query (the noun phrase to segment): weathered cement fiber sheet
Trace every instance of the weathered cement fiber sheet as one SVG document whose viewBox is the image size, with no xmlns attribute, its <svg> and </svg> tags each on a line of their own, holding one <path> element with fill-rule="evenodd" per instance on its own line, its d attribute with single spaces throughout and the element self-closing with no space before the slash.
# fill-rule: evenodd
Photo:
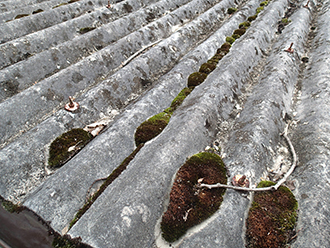
<svg viewBox="0 0 330 248">
<path fill-rule="evenodd" d="M 104 49 L 91 55 L 76 64 L 69 67 L 29 88 L 5 101 L 0 104 L 0 143 L 2 143 L 19 132 L 25 131 L 40 122 L 48 114 L 66 102 L 69 96 L 73 96 L 88 87 L 95 81 L 97 76 L 111 74 L 116 67 L 120 66 L 126 59 L 122 51 L 127 51 L 136 52 L 140 49 L 153 43 L 152 38 L 154 34 L 159 32 L 157 39 L 161 39 L 168 32 L 168 36 L 175 31 L 174 26 L 171 22 L 167 22 L 163 31 L 156 29 L 152 30 L 144 28 L 146 34 L 136 31 L 131 35 L 135 37 L 130 41 L 126 40 L 128 37 L 120 39 L 116 44 L 115 51 L 113 46 L 106 50 Z M 179 59 L 192 49 L 203 39 L 207 38 L 206 35 L 211 33 L 213 28 L 217 27 L 230 3 L 233 5 L 233 1 L 226 0 L 221 2 L 199 16 L 195 19 L 184 26 L 157 46 L 147 52 L 148 56 L 135 67 L 140 70 L 141 78 L 152 80 L 157 74 L 159 75 L 172 68 Z M 114 92 L 121 91 L 122 95 L 121 99 L 126 99 L 132 92 L 132 88 L 137 87 L 134 78 L 133 78 L 120 87 L 115 87 Z M 180 17 L 172 16 L 172 20 L 174 17 L 179 21 Z M 117 65 L 114 69 L 113 63 Z M 220 0 L 213 0 L 216 2 Z"/>
<path fill-rule="evenodd" d="M 299 213 L 297 230 L 299 230 L 297 238 L 292 247 L 301 248 L 325 248 L 330 247 L 330 174 L 330 85 L 330 30 L 329 26 L 330 20 L 330 1 L 323 2 L 322 11 L 317 19 L 316 32 L 317 34 L 312 45 L 310 57 L 310 64 L 306 71 L 305 78 L 302 83 L 301 88 L 302 95 L 300 104 L 298 105 L 296 119 L 298 120 L 298 124 L 294 134 L 293 144 L 296 148 L 299 161 L 298 166 L 292 176 L 296 181 L 297 187 L 294 193 L 297 198 L 299 206 Z"/>
<path fill-rule="evenodd" d="M 64 42 L 71 40 L 80 35 L 79 30 L 88 27 L 98 27 L 103 24 L 103 25 L 116 20 L 123 16 L 128 14 L 128 10 L 133 13 L 138 12 L 142 5 L 146 5 L 151 4 L 157 0 L 148 0 L 140 1 L 134 0 L 135 5 L 131 5 L 129 1 L 125 1 L 126 6 L 121 3 L 113 5 L 111 9 L 110 9 L 105 6 L 97 9 L 91 12 L 75 18 L 24 36 L 5 43 L 0 45 L 0 68 L 6 67 L 14 63 L 27 59 L 27 56 L 34 55 Z M 127 8 L 128 4 L 132 8 Z M 95 44 L 96 47 L 99 44 Z"/>
<path fill-rule="evenodd" d="M 39 214 L 45 219 L 50 221 L 53 228 L 60 231 L 68 224 L 73 217 L 76 211 L 83 205 L 87 189 L 95 179 L 106 176 L 124 160 L 134 149 L 134 142 L 133 137 L 136 129 L 144 120 L 168 107 L 173 99 L 186 84 L 189 74 L 197 70 L 202 63 L 212 56 L 225 39 L 248 15 L 252 14 L 258 4 L 258 1 L 251 1 L 237 13 L 208 39 L 188 54 L 168 73 L 159 79 L 159 83 L 136 103 L 131 106 L 110 126 L 108 130 L 96 139 L 80 153 L 70 161 L 36 191 L 24 204 Z M 106 84 L 104 84 L 91 92 L 85 95 L 85 100 L 82 102 L 82 106 L 88 106 L 95 97 L 99 91 L 106 88 Z M 47 125 L 49 128 L 50 122 L 46 121 L 45 125 L 38 128 L 38 132 L 47 133 Z M 96 106 L 100 106 L 97 112 L 103 111 L 100 97 Z M 80 116 L 82 119 L 87 121 L 91 116 Z M 129 75 L 131 71 L 128 71 L 122 75 Z M 57 192 L 55 196 L 51 196 L 53 192 Z M 40 154 L 37 150 L 32 153 Z M 27 155 L 20 154 L 20 156 L 26 157 Z M 107 99 L 103 99 L 105 105 Z M 115 73 L 114 77 L 119 77 Z M 98 113 L 93 113 L 94 117 Z M 124 76 L 123 82 L 126 80 Z"/>
<path fill-rule="evenodd" d="M 0 24 L 0 44 L 8 41 L 28 34 L 57 24 L 73 18 L 83 14 L 89 11 L 92 11 L 96 8 L 98 8 L 107 4 L 107 0 L 96 1 L 95 4 L 91 1 L 86 0 L 82 1 L 76 2 L 42 12 L 37 15 L 33 15 L 18 19 L 8 22 Z M 88 1 L 92 4 L 87 4 Z"/>
<path fill-rule="evenodd" d="M 43 2 L 40 2 L 35 4 L 31 4 L 29 5 L 25 3 L 29 1 L 22 1 L 17 1 L 15 2 L 20 2 L 20 6 L 21 7 L 12 9 L 0 14 L 0 23 L 3 23 L 7 21 L 13 20 L 16 16 L 24 14 L 30 15 L 35 11 L 39 10 L 43 10 L 43 11 L 51 9 L 51 8 L 60 4 L 63 3 L 61 0 L 55 0 Z"/>
<path fill-rule="evenodd" d="M 52 140 L 53 140 L 62 133 L 76 127 L 82 127 L 82 123 L 89 124 L 104 117 L 111 117 L 125 101 L 128 96 L 127 92 L 115 90 L 118 85 L 127 85 L 127 82 L 132 82 L 145 77 L 154 77 L 155 71 L 152 67 L 148 69 L 144 68 L 148 75 L 141 72 L 141 65 L 158 66 L 154 63 L 148 63 L 148 60 L 160 58 L 167 55 L 161 52 L 162 48 L 175 44 L 170 41 L 165 40 L 153 48 L 145 54 L 136 59 L 102 83 L 77 99 L 81 107 L 79 112 L 75 114 L 69 113 L 63 110 L 60 111 L 23 135 L 15 141 L 0 151 L 0 155 L 1 161 L 0 165 L 3 172 L 1 179 L 3 187 L 1 189 L 1 194 L 6 198 L 15 202 L 21 201 L 30 190 L 35 187 L 48 176 L 44 168 L 47 160 L 48 147 Z M 204 62 L 215 53 L 216 48 L 220 46 L 220 42 L 223 42 L 225 36 L 229 35 L 232 31 L 242 19 L 246 18 L 246 12 L 242 11 L 243 14 L 236 14 L 232 21 L 227 24 L 207 43 L 210 44 L 215 43 L 206 51 L 205 47 L 196 49 L 192 54 L 187 55 L 185 64 L 181 70 L 186 77 L 177 82 L 178 86 L 168 87 L 176 93 L 171 94 L 169 101 L 173 99 L 186 82 L 187 77 L 186 73 L 190 73 L 197 69 L 192 63 L 198 61 Z M 147 115 L 141 115 L 141 122 L 137 121 L 138 125 L 149 116 L 157 113 L 151 109 L 146 112 L 142 111 Z M 228 0 L 222 2 L 224 11 L 233 4 Z M 140 84 L 138 82 L 132 89 L 128 88 L 127 90 L 136 91 Z M 128 155 L 126 149 L 122 149 L 124 152 L 120 162 Z M 248 5 L 247 12 L 251 11 L 252 6 Z M 168 106 L 170 102 L 164 102 L 164 106 Z M 221 18 L 225 16 L 223 12 Z"/>
<path fill-rule="evenodd" d="M 233 176 L 239 174 L 247 176 L 250 181 L 250 185 L 255 185 L 260 182 L 260 178 L 267 174 L 267 167 L 272 169 L 273 157 L 280 140 L 280 134 L 284 131 L 285 123 L 283 119 L 283 114 L 287 113 L 291 115 L 291 105 L 294 88 L 298 78 L 298 73 L 300 62 L 300 58 L 304 53 L 304 45 L 307 41 L 311 18 L 311 12 L 305 8 L 301 8 L 289 18 L 293 21 L 285 28 L 272 48 L 263 73 L 260 76 L 260 83 L 256 85 L 243 108 L 238 119 L 235 120 L 234 129 L 229 138 L 228 142 L 224 144 L 223 151 L 226 155 L 223 160 L 231 176 L 230 183 Z M 178 244 L 174 247 L 195 247 L 196 243 L 200 247 L 209 248 L 218 247 L 229 248 L 245 247 L 245 222 L 249 205 L 249 200 L 239 192 L 231 190 L 227 190 L 224 200 L 217 213 L 204 225 L 202 230 L 193 232 L 182 240 L 182 244 Z M 284 51 L 289 45 L 294 41 L 296 53 L 292 55 Z"/>
<path fill-rule="evenodd" d="M 79 62 L 80 71 L 89 70 L 89 81 L 93 82 L 99 75 L 106 75 L 121 64 L 125 59 L 139 50 L 142 46 L 146 46 L 151 43 L 167 37 L 173 33 L 173 26 L 177 25 L 181 25 L 180 17 L 185 20 L 191 20 L 199 14 L 190 10 L 197 6 L 202 11 L 210 8 L 210 4 L 204 0 L 195 0 L 189 3 L 185 7 L 186 0 L 177 0 L 170 3 L 164 0 L 149 6 L 149 8 L 138 11 L 86 33 L 71 40 L 37 54 L 28 59 L 12 65 L 0 71 L 0 86 L 0 90 L 4 95 L 0 94 L 0 101 L 10 97 L 18 93 L 40 81 L 70 66 Z M 87 85 L 79 83 L 85 76 L 83 72 L 78 76 L 79 71 L 76 71 L 71 80 L 67 80 L 67 85 L 73 82 L 72 86 L 78 91 Z M 104 59 L 98 63 L 94 63 L 92 71 L 89 69 L 91 60 L 99 58 L 101 53 L 103 58 L 109 58 L 107 64 Z M 78 68 L 73 66 L 56 80 L 64 80 L 63 77 L 69 77 L 71 71 Z M 11 84 L 15 85 L 16 89 L 12 91 L 5 90 L 7 84 Z M 157 11 L 159 19 L 154 21 L 149 19 L 149 15 L 153 15 L 156 19 Z M 167 16 L 167 12 L 176 7 L 181 7 Z M 57 89 L 56 81 L 50 80 L 52 83 L 52 88 Z M 50 83 L 47 80 L 41 84 L 49 88 Z M 100 50 L 95 58 L 88 57 L 99 50 Z M 105 62 L 107 66 L 102 66 Z M 154 27 L 163 27 L 158 29 Z"/>
<path fill-rule="evenodd" d="M 186 158 L 204 149 L 215 137 L 218 119 L 223 120 L 228 119 L 235 103 L 233 93 L 239 94 L 242 87 L 242 80 L 248 75 L 249 69 L 261 58 L 261 50 L 265 50 L 268 46 L 275 33 L 274 25 L 283 14 L 287 1 L 280 0 L 272 4 L 265 12 L 264 18 L 256 22 L 237 43 L 237 48 L 233 47 L 229 54 L 222 59 L 216 70 L 211 73 L 203 84 L 195 88 L 172 117 L 169 124 L 161 134 L 151 141 L 146 143 L 119 178 L 113 182 L 68 233 L 74 237 L 81 236 L 83 241 L 95 247 L 150 247 L 155 244 L 155 230 L 156 224 L 165 209 L 165 203 L 168 198 L 171 185 L 171 180 L 178 169 L 185 162 Z"/>
</svg>

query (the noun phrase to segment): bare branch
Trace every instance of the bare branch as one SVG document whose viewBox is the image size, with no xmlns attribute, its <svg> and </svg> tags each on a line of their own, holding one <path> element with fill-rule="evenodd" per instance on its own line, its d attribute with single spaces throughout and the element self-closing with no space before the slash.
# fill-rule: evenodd
<svg viewBox="0 0 330 248">
<path fill-rule="evenodd" d="M 248 188 L 235 186 L 217 183 L 218 184 L 199 184 L 196 186 L 201 187 L 205 187 L 209 189 L 216 188 L 226 188 L 235 190 L 252 192 L 259 191 L 263 191 L 276 190 L 284 183 L 294 170 L 296 166 L 297 162 L 297 158 L 294 147 L 293 146 L 287 134 L 288 129 L 288 125 L 287 124 L 284 130 L 284 131 L 281 135 L 285 138 L 288 144 L 293 157 L 293 159 L 292 164 L 290 168 L 281 180 L 280 180 L 274 185 L 269 187 L 257 188 Z"/>
</svg>

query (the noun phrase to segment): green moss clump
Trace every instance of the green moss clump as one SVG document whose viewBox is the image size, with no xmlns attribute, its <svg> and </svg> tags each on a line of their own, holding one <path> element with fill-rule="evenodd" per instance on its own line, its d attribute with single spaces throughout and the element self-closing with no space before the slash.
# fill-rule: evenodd
<svg viewBox="0 0 330 248">
<path fill-rule="evenodd" d="M 233 36 L 229 36 L 227 37 L 226 38 L 226 42 L 230 44 L 233 44 L 235 42 L 235 38 L 231 37 Z"/>
<path fill-rule="evenodd" d="M 223 43 L 221 47 L 217 50 L 217 54 L 223 54 L 223 53 L 227 54 L 229 51 L 231 47 L 231 44 L 227 42 Z"/>
<path fill-rule="evenodd" d="M 165 240 L 169 242 L 174 242 L 187 232 L 188 229 L 200 223 L 211 216 L 220 207 L 225 189 L 219 188 L 210 190 L 205 188 L 199 190 L 195 187 L 199 179 L 203 178 L 201 182 L 208 184 L 221 183 L 226 184 L 227 182 L 226 169 L 220 157 L 213 153 L 202 152 L 202 153 L 196 154 L 187 160 L 177 173 L 170 194 L 170 200 L 168 208 L 162 218 L 161 225 L 162 235 Z"/>
<path fill-rule="evenodd" d="M 236 12 L 237 10 L 237 8 L 230 7 L 232 8 L 228 8 L 227 11 L 228 14 L 232 14 Z"/>
<path fill-rule="evenodd" d="M 53 9 L 63 6 L 69 4 L 67 3 L 61 3 L 61 4 L 54 6 Z"/>
<path fill-rule="evenodd" d="M 39 9 L 36 10 L 31 13 L 34 14 L 35 14 L 43 12 L 45 10 Z"/>
<path fill-rule="evenodd" d="M 287 24 L 291 22 L 292 21 L 287 18 L 283 18 L 281 21 L 283 24 Z"/>
<path fill-rule="evenodd" d="M 257 8 L 256 13 L 259 14 L 264 8 L 265 7 L 261 6 Z"/>
<path fill-rule="evenodd" d="M 189 74 L 188 80 L 188 84 L 187 82 L 188 87 L 194 87 L 200 85 L 206 78 L 208 74 L 199 72 L 195 72 L 190 75 Z"/>
<path fill-rule="evenodd" d="M 209 74 L 216 68 L 216 67 L 217 66 L 212 63 L 205 63 L 201 65 L 199 71 L 200 72 L 204 73 Z"/>
<path fill-rule="evenodd" d="M 83 27 L 85 28 L 81 28 L 79 31 L 80 34 L 84 34 L 91 31 L 95 29 L 95 27 Z"/>
<path fill-rule="evenodd" d="M 236 29 L 233 34 L 236 35 L 236 34 L 241 36 L 246 32 L 246 28 L 244 27 L 242 28 Z"/>
<path fill-rule="evenodd" d="M 137 129 L 135 133 L 135 140 L 136 146 L 138 146 L 143 143 L 145 143 L 160 134 L 167 125 L 170 119 L 171 115 L 171 114 L 164 111 L 150 118 L 146 121 L 141 124 Z"/>
<path fill-rule="evenodd" d="M 236 40 L 240 38 L 240 35 L 238 34 L 233 34 L 232 37 Z"/>
<path fill-rule="evenodd" d="M 66 235 L 62 236 L 56 233 L 55 232 L 54 238 L 52 243 L 52 247 L 57 248 L 90 248 L 92 247 L 88 245 L 81 242 L 81 238 L 80 237 L 76 238 L 72 238 L 68 235 Z"/>
<path fill-rule="evenodd" d="M 257 248 L 276 247 L 284 247 L 294 234 L 294 229 L 297 217 L 298 204 L 294 196 L 288 188 L 281 185 L 276 191 L 271 191 L 255 192 L 254 200 L 250 209 L 247 221 L 247 231 L 246 235 L 247 239 L 247 247 L 251 248 L 253 247 Z M 258 188 L 267 187 L 275 185 L 275 183 L 268 181 L 263 181 L 258 184 Z"/>
<path fill-rule="evenodd" d="M 260 3 L 260 6 L 264 6 L 268 5 L 268 1 L 264 1 Z"/>
<path fill-rule="evenodd" d="M 171 104 L 170 108 L 166 109 L 164 112 L 172 114 L 182 103 L 187 96 L 191 93 L 192 89 L 187 87 L 182 90 L 181 91 L 174 99 Z"/>
<path fill-rule="evenodd" d="M 256 13 L 255 15 L 248 17 L 248 21 L 250 22 L 254 21 L 257 17 L 258 16 Z"/>
<path fill-rule="evenodd" d="M 50 146 L 48 163 L 49 167 L 53 168 L 57 168 L 61 166 L 69 160 L 73 156 L 93 138 L 91 134 L 86 131 L 82 129 L 73 129 L 58 137 L 52 142 Z"/>
<path fill-rule="evenodd" d="M 246 22 L 243 22 L 239 24 L 239 28 L 245 28 L 243 27 L 247 28 L 252 24 L 248 21 L 244 21 Z"/>
<path fill-rule="evenodd" d="M 5 210 L 11 213 L 16 213 L 20 212 L 25 208 L 21 206 L 13 203 L 10 201 L 6 200 L 1 197 L 0 200 L 1 204 Z"/>
<path fill-rule="evenodd" d="M 30 15 L 28 14 L 20 14 L 14 17 L 16 18 L 13 19 L 19 19 Z"/>
</svg>

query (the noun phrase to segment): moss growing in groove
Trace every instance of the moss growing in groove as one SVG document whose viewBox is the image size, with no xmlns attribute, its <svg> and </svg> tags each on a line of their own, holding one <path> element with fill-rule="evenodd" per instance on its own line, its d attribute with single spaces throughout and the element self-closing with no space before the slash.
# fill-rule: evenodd
<svg viewBox="0 0 330 248">
<path fill-rule="evenodd" d="M 233 34 L 232 37 L 236 40 L 240 38 L 240 35 L 238 34 Z"/>
<path fill-rule="evenodd" d="M 256 13 L 259 14 L 264 8 L 265 7 L 261 6 L 257 8 Z"/>
<path fill-rule="evenodd" d="M 257 17 L 258 16 L 256 13 L 255 15 L 248 17 L 248 21 L 250 22 L 254 21 Z"/>
<path fill-rule="evenodd" d="M 244 21 L 246 22 L 243 22 L 239 24 L 239 28 L 245 28 L 243 27 L 247 28 L 250 27 L 251 23 L 248 21 Z"/>
<path fill-rule="evenodd" d="M 77 2 L 81 0 L 70 0 L 68 3 L 70 4 L 71 3 Z"/>
<path fill-rule="evenodd" d="M 36 10 L 31 13 L 34 14 L 35 14 L 43 12 L 45 10 L 39 9 Z"/>
<path fill-rule="evenodd" d="M 241 36 L 246 32 L 246 28 L 244 27 L 242 28 L 236 29 L 233 34 L 236 35 L 236 34 Z"/>
<path fill-rule="evenodd" d="M 231 7 L 232 8 L 228 8 L 227 11 L 228 14 L 232 14 L 236 12 L 237 10 L 237 8 Z"/>
<path fill-rule="evenodd" d="M 79 31 L 80 34 L 84 34 L 91 31 L 95 29 L 95 27 L 83 27 L 85 28 L 81 28 Z"/>
<path fill-rule="evenodd" d="M 223 53 L 227 54 L 229 51 L 231 47 L 231 44 L 227 42 L 223 43 L 221 47 L 217 50 L 217 54 L 223 54 Z"/>
<path fill-rule="evenodd" d="M 166 113 L 165 111 L 155 115 L 144 122 L 138 127 L 135 133 L 135 140 L 136 146 L 138 146 L 143 143 L 145 143 L 160 134 L 167 125 L 170 119 L 171 115 L 172 114 L 168 112 Z"/>
<path fill-rule="evenodd" d="M 187 87 L 181 90 L 181 91 L 172 102 L 170 108 L 167 109 L 163 112 L 166 112 L 172 114 L 182 103 L 186 97 L 190 94 L 193 89 Z"/>
<path fill-rule="evenodd" d="M 283 18 L 281 21 L 281 23 L 286 24 L 290 23 L 292 21 L 287 18 Z"/>
<path fill-rule="evenodd" d="M 0 195 L 0 203 L 5 210 L 11 213 L 18 213 L 22 211 L 22 210 L 26 208 L 23 206 L 21 206 L 17 204 L 15 204 L 10 201 L 6 200 L 2 197 Z"/>
<path fill-rule="evenodd" d="M 294 234 L 294 229 L 297 217 L 298 204 L 294 196 L 288 188 L 281 185 L 276 191 L 270 191 L 256 192 L 254 196 L 254 200 L 250 209 L 247 221 L 246 220 L 247 232 L 246 230 L 247 247 L 251 248 L 253 247 L 257 248 L 276 247 L 286 247 L 286 244 Z M 258 188 L 275 185 L 275 183 L 268 181 L 263 181 L 258 184 Z"/>
<path fill-rule="evenodd" d="M 64 235 L 62 236 L 57 233 L 55 233 L 54 238 L 52 243 L 52 247 L 57 248 L 92 248 L 92 247 L 88 245 L 81 242 L 81 238 L 80 237 L 74 238 L 72 238 L 68 235 Z"/>
<path fill-rule="evenodd" d="M 268 1 L 264 1 L 260 3 L 260 6 L 264 6 L 268 5 Z"/>
<path fill-rule="evenodd" d="M 16 18 L 13 19 L 19 19 L 30 15 L 28 14 L 20 14 L 14 17 Z"/>
<path fill-rule="evenodd" d="M 233 44 L 235 42 L 235 38 L 231 37 L 233 36 L 229 36 L 227 37 L 226 38 L 226 42 L 230 44 Z"/>
<path fill-rule="evenodd" d="M 203 183 L 212 184 L 219 182 L 225 184 L 227 183 L 226 169 L 221 159 L 218 155 L 211 153 L 204 152 L 202 153 L 196 154 L 187 160 L 177 173 L 170 193 L 170 202 L 167 210 L 163 215 L 161 223 L 162 237 L 169 242 L 174 242 L 187 232 L 188 229 L 200 223 L 211 216 L 220 207 L 225 189 L 219 188 L 210 190 L 205 188 L 199 189 L 195 187 L 199 178 L 203 178 Z"/>
<path fill-rule="evenodd" d="M 207 75 L 206 73 L 197 72 L 193 72 L 195 73 L 190 74 L 188 78 L 188 84 L 187 82 L 188 87 L 195 87 L 199 85 L 206 79 Z"/>
<path fill-rule="evenodd" d="M 58 137 L 51 143 L 49 153 L 49 158 L 48 163 L 49 167 L 53 168 L 57 168 L 61 166 L 67 162 L 71 158 L 83 147 L 94 137 L 91 134 L 82 129 L 73 129 Z"/>
<path fill-rule="evenodd" d="M 69 4 L 67 3 L 62 3 L 60 4 L 59 4 L 53 7 L 53 9 L 63 6 Z"/>
<path fill-rule="evenodd" d="M 212 63 L 205 63 L 201 65 L 199 71 L 200 72 L 204 73 L 209 74 L 216 68 L 216 65 Z"/>
</svg>

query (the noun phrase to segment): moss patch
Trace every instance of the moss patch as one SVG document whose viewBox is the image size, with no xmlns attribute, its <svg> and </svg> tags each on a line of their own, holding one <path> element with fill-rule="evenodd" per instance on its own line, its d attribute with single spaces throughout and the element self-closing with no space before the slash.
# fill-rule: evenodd
<svg viewBox="0 0 330 248">
<path fill-rule="evenodd" d="M 226 42 L 230 44 L 233 44 L 235 42 L 235 38 L 231 37 L 233 36 L 229 36 L 227 37 L 226 38 Z"/>
<path fill-rule="evenodd" d="M 6 200 L 2 197 L 0 195 L 0 202 L 3 208 L 7 211 L 11 213 L 18 213 L 22 211 L 22 210 L 26 208 L 23 206 L 18 205 L 13 203 L 10 201 Z"/>
<path fill-rule="evenodd" d="M 212 184 L 219 182 L 225 184 L 227 183 L 226 169 L 221 159 L 218 155 L 211 153 L 204 152 L 195 155 L 188 159 L 184 165 L 179 170 L 176 175 L 170 194 L 170 200 L 168 208 L 162 217 L 161 226 L 162 234 L 164 239 L 169 242 L 173 242 L 185 234 L 188 229 L 200 223 L 212 215 L 220 206 L 225 189 L 218 188 L 210 190 L 205 188 L 199 189 L 195 187 L 199 178 L 203 178 L 203 183 Z"/>
<path fill-rule="evenodd" d="M 56 168 L 61 166 L 65 163 L 79 151 L 83 147 L 94 137 L 90 134 L 82 129 L 73 129 L 58 137 L 51 143 L 49 152 L 49 156 L 48 165 L 52 168 Z"/>
<path fill-rule="evenodd" d="M 264 8 L 265 7 L 261 6 L 257 8 L 256 12 L 257 14 L 261 12 Z"/>
<path fill-rule="evenodd" d="M 95 27 L 83 27 L 85 28 L 81 28 L 79 31 L 80 34 L 84 34 L 91 31 L 95 29 Z"/>
<path fill-rule="evenodd" d="M 28 14 L 20 14 L 14 17 L 16 18 L 13 19 L 19 19 L 30 15 Z"/>
<path fill-rule="evenodd" d="M 192 92 L 192 88 L 189 88 L 187 87 L 182 90 L 181 91 L 174 100 L 173 100 L 169 109 L 164 111 L 172 114 L 182 103 L 187 96 Z"/>
<path fill-rule="evenodd" d="M 230 7 L 232 8 L 228 8 L 227 11 L 228 14 L 232 14 L 236 12 L 237 10 L 237 8 Z"/>
<path fill-rule="evenodd" d="M 33 10 L 32 14 L 35 14 L 43 12 L 43 10 L 42 9 L 38 9 L 34 11 Z"/>
<path fill-rule="evenodd" d="M 53 9 L 63 6 L 69 4 L 67 3 L 62 3 L 60 4 L 59 4 L 53 7 Z"/>
<path fill-rule="evenodd" d="M 213 63 L 205 63 L 201 65 L 199 71 L 200 72 L 208 74 L 212 72 L 216 67 L 217 66 Z"/>
<path fill-rule="evenodd" d="M 52 246 L 56 248 L 90 248 L 92 247 L 88 245 L 81 242 L 81 238 L 80 237 L 72 239 L 69 235 L 65 235 L 63 236 L 56 234 L 52 243 Z"/>
<path fill-rule="evenodd" d="M 247 247 L 251 248 L 285 247 L 287 243 L 294 234 L 293 230 L 296 222 L 298 204 L 294 196 L 288 188 L 281 185 L 277 191 L 267 191 L 255 193 L 253 202 L 249 212 L 248 218 L 246 223 L 247 227 L 247 231 L 246 235 L 247 241 Z M 259 183 L 258 187 L 266 187 L 275 185 L 275 183 L 267 181 L 263 181 Z"/>
<path fill-rule="evenodd" d="M 243 28 L 236 29 L 233 34 L 236 35 L 240 35 L 241 36 L 246 32 L 246 28 L 245 27 L 241 27 Z"/>
<path fill-rule="evenodd" d="M 264 6 L 268 5 L 268 1 L 264 1 L 260 3 L 260 6 Z"/>
<path fill-rule="evenodd" d="M 206 73 L 199 72 L 195 72 L 191 74 L 190 74 L 188 78 L 188 87 L 194 87 L 199 85 L 206 79 L 207 75 Z"/>
<path fill-rule="evenodd" d="M 248 21 L 244 21 L 246 22 L 243 22 L 239 24 L 239 28 L 245 28 L 243 27 L 247 28 L 252 24 Z"/>
<path fill-rule="evenodd" d="M 233 34 L 232 36 L 235 40 L 240 38 L 240 35 L 238 34 Z"/>
<path fill-rule="evenodd" d="M 164 112 L 162 112 L 150 118 L 146 121 L 141 124 L 137 129 L 135 133 L 135 142 L 138 147 L 141 143 L 145 143 L 160 134 L 162 131 L 167 125 L 170 119 L 171 115 L 171 114 Z"/>
<path fill-rule="evenodd" d="M 231 44 L 227 42 L 226 42 L 224 43 L 223 43 L 221 47 L 218 49 L 217 50 L 217 54 L 227 54 L 229 51 L 231 47 Z"/>
<path fill-rule="evenodd" d="M 250 22 L 254 21 L 257 17 L 258 16 L 256 13 L 255 15 L 248 17 L 248 21 Z"/>
</svg>

